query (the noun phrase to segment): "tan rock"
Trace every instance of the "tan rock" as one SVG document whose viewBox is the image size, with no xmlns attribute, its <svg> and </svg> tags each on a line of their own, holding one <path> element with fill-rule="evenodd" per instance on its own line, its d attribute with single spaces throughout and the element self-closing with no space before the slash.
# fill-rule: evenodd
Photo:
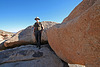
<svg viewBox="0 0 100 67">
<path fill-rule="evenodd" d="M 14 33 L 8 32 L 1 30 L 0 31 L 0 36 L 4 37 L 3 38 L 3 40 L 7 40 L 7 39 L 11 38 Z"/>
<path fill-rule="evenodd" d="M 70 13 L 70 15 L 63 20 L 63 22 L 67 22 L 73 19 L 78 17 L 79 16 L 85 11 L 92 6 L 95 2 L 96 1 L 98 0 L 86 0 L 82 1 L 79 5 L 80 6 L 76 6 L 74 10 Z"/>
<path fill-rule="evenodd" d="M 84 65 L 74 64 L 69 64 L 68 63 L 69 67 L 86 67 Z"/>
<path fill-rule="evenodd" d="M 4 37 L 0 35 L 0 41 L 2 41 Z"/>
<path fill-rule="evenodd" d="M 56 25 L 51 28 L 47 31 L 48 40 L 51 47 L 55 51 L 57 55 L 65 61 L 73 64 L 81 64 L 86 66 L 87 67 L 100 67 L 100 0 L 83 0 L 83 2 L 76 7 L 72 12 L 64 21 L 64 23 Z M 84 6 L 83 8 L 81 7 Z M 90 6 L 87 6 L 88 5 Z M 82 10 L 79 10 L 80 9 Z"/>
<path fill-rule="evenodd" d="M 6 40 L 12 37 L 12 35 L 8 34 L 7 33 L 4 37 L 4 40 Z"/>
<path fill-rule="evenodd" d="M 33 34 L 33 26 L 30 26 L 25 29 L 18 32 L 14 35 L 13 36 L 13 37 L 9 39 L 7 41 L 6 40 L 4 44 L 5 46 L 6 47 L 13 47 L 21 45 L 30 44 L 34 44 L 36 42 L 35 37 Z M 42 32 L 42 36 L 41 40 L 42 38 L 42 43 L 49 41 L 47 39 L 46 30 L 56 24 L 58 23 L 54 22 L 48 21 L 43 21 L 42 23 L 44 27 L 43 34 Z"/>
</svg>

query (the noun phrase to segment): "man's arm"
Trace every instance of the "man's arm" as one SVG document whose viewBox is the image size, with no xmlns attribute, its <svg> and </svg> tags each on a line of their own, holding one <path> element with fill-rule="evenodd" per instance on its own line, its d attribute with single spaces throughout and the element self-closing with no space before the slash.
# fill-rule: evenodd
<svg viewBox="0 0 100 67">
<path fill-rule="evenodd" d="M 35 26 L 33 31 L 34 33 L 35 30 Z"/>
<path fill-rule="evenodd" d="M 35 28 L 34 26 L 33 33 L 35 36 Z"/>
</svg>

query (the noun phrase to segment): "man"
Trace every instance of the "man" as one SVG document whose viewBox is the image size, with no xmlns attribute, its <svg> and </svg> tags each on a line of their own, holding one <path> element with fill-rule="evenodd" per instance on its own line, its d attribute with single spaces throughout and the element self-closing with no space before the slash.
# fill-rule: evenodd
<svg viewBox="0 0 100 67">
<path fill-rule="evenodd" d="M 37 17 L 35 18 L 36 22 L 34 25 L 34 29 L 33 33 L 34 33 L 37 44 L 37 46 L 40 50 L 41 46 L 41 36 L 43 29 L 43 24 L 42 26 L 41 22 L 38 21 L 40 20 L 39 17 Z"/>
</svg>

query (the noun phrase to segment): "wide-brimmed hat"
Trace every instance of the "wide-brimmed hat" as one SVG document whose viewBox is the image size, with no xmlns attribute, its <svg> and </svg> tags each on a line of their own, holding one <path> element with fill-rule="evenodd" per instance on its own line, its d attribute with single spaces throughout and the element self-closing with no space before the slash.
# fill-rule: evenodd
<svg viewBox="0 0 100 67">
<path fill-rule="evenodd" d="M 36 17 L 35 20 L 40 20 L 39 17 Z"/>
</svg>

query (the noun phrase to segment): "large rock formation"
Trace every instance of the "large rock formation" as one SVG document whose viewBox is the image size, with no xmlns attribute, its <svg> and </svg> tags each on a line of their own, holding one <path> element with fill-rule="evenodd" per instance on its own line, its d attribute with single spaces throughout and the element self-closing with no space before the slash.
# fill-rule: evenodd
<svg viewBox="0 0 100 67">
<path fill-rule="evenodd" d="M 11 49 L 8 49 L 0 52 L 0 67 L 63 67 L 64 65 L 60 59 L 52 52 L 45 46 L 42 46 L 42 47 L 39 51 L 37 47 L 36 49 L 36 46 L 31 45 L 28 45 L 26 46 L 22 46 Z"/>
<path fill-rule="evenodd" d="M 31 26 L 27 27 L 27 28 L 22 30 L 18 32 L 14 35 L 13 36 L 13 37 L 4 42 L 4 46 L 7 47 L 13 47 L 21 45 L 30 44 L 36 43 L 35 42 L 35 36 L 33 34 L 33 26 Z M 55 22 L 45 21 L 43 21 L 42 23 L 44 27 L 43 34 L 42 32 L 42 36 L 41 40 L 42 38 L 42 43 L 49 41 L 47 39 L 46 30 L 56 24 L 59 24 Z"/>
<path fill-rule="evenodd" d="M 82 0 L 84 1 L 80 3 L 79 6 L 75 7 L 75 9 L 71 12 L 69 16 L 64 19 L 63 22 L 67 22 L 78 17 L 79 16 L 85 11 L 89 9 L 87 8 L 90 8 L 95 2 L 96 1 L 98 0 Z"/>
<path fill-rule="evenodd" d="M 63 23 L 59 24 L 56 25 L 51 28 L 47 31 L 48 40 L 51 47 L 56 53 L 60 58 L 67 62 L 74 64 L 79 64 L 86 65 L 86 67 L 100 67 L 100 0 L 83 0 L 82 3 L 79 4 L 66 19 L 64 19 Z"/>
<path fill-rule="evenodd" d="M 85 66 L 74 64 L 68 64 L 64 62 L 60 59 L 59 60 L 59 56 L 58 58 L 56 54 L 55 56 L 55 54 L 50 48 L 48 44 L 42 45 L 42 48 L 40 49 L 36 48 L 36 46 L 34 45 L 29 45 L 17 47 L 11 49 L 3 50 L 5 51 L 0 51 L 0 67 L 83 67 Z"/>
</svg>

